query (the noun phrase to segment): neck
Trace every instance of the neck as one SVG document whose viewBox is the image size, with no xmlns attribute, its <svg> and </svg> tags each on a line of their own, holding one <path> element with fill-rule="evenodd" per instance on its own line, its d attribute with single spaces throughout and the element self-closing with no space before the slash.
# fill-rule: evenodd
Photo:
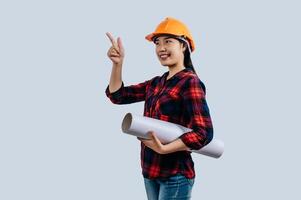
<svg viewBox="0 0 301 200">
<path fill-rule="evenodd" d="M 170 78 L 178 72 L 183 70 L 184 69 L 186 68 L 182 65 L 177 65 L 179 66 L 168 66 L 169 68 L 169 73 L 167 79 L 169 79 Z"/>
</svg>

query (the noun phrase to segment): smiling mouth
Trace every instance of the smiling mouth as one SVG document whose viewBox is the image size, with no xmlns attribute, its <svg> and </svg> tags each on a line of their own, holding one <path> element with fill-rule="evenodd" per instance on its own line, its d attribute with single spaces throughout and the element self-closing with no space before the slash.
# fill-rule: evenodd
<svg viewBox="0 0 301 200">
<path fill-rule="evenodd" d="M 161 60 L 165 60 L 171 55 L 169 54 L 160 54 L 159 57 Z"/>
</svg>

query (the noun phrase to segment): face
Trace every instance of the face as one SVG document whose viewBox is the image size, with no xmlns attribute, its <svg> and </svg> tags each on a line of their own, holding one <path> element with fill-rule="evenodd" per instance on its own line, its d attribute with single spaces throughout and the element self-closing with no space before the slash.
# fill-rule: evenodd
<svg viewBox="0 0 301 200">
<path fill-rule="evenodd" d="M 156 48 L 156 53 L 158 58 L 160 62 L 163 66 L 174 67 L 180 66 L 179 67 L 183 66 L 184 60 L 184 56 L 185 46 L 179 41 L 169 36 L 158 36 L 154 41 Z"/>
</svg>

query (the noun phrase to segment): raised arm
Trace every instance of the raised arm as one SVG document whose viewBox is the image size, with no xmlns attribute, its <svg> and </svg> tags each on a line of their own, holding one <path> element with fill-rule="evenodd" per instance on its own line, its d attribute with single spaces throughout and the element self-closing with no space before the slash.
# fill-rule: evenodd
<svg viewBox="0 0 301 200">
<path fill-rule="evenodd" d="M 112 35 L 110 33 L 106 33 L 112 45 L 109 49 L 107 53 L 108 56 L 111 60 L 113 64 L 111 74 L 110 81 L 108 86 L 105 91 L 106 94 L 114 104 L 126 104 L 133 103 L 145 100 L 146 89 L 148 85 L 149 81 L 145 81 L 141 83 L 133 85 L 128 86 L 124 86 L 122 79 L 122 67 L 124 56 L 124 49 L 120 38 L 118 37 L 116 42 Z"/>
<path fill-rule="evenodd" d="M 111 59 L 112 63 L 112 68 L 109 85 L 109 89 L 110 93 L 112 93 L 116 91 L 121 87 L 122 83 L 122 67 L 124 56 L 124 49 L 120 37 L 117 38 L 117 43 L 111 34 L 110 33 L 106 33 L 106 34 L 110 40 L 112 45 L 109 49 L 107 53 L 108 57 Z"/>
</svg>

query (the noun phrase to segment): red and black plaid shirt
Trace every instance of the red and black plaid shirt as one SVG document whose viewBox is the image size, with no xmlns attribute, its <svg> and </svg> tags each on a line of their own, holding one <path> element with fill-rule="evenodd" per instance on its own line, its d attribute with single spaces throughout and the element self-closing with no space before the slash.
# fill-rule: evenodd
<svg viewBox="0 0 301 200">
<path fill-rule="evenodd" d="M 144 116 L 171 122 L 187 127 L 194 131 L 183 134 L 180 138 L 186 146 L 193 150 L 199 149 L 210 142 L 213 137 L 213 128 L 207 103 L 205 97 L 205 87 L 197 75 L 190 68 L 186 68 L 174 75 L 170 79 L 166 80 L 169 72 L 165 72 L 162 76 L 158 76 L 146 81 L 135 85 L 125 86 L 123 82 L 121 88 L 111 94 L 107 85 L 106 94 L 114 104 L 128 104 L 141 101 L 145 101 L 144 108 Z M 173 175 L 177 173 L 181 173 L 188 178 L 195 178 L 194 164 L 189 151 L 180 151 L 168 154 L 159 154 L 141 143 L 141 163 L 143 176 L 150 179 L 157 178 L 165 178 Z"/>
</svg>

